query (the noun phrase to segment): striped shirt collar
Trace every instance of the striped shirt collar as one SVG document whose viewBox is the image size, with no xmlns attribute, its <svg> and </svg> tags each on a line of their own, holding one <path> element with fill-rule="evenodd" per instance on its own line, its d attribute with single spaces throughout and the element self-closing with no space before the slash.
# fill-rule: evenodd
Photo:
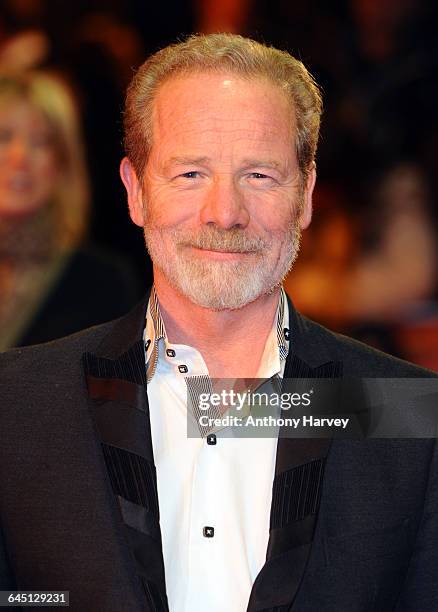
<svg viewBox="0 0 438 612">
<path fill-rule="evenodd" d="M 146 326 L 144 331 L 145 351 L 147 374 L 147 383 L 151 381 L 155 373 L 158 360 L 158 346 L 161 339 L 167 344 L 167 336 L 163 319 L 162 318 L 157 293 L 153 285 L 151 292 L 148 305 L 146 319 Z M 280 364 L 286 359 L 289 351 L 290 335 L 288 313 L 287 297 L 283 287 L 281 287 L 275 322 L 277 343 L 279 352 Z"/>
</svg>

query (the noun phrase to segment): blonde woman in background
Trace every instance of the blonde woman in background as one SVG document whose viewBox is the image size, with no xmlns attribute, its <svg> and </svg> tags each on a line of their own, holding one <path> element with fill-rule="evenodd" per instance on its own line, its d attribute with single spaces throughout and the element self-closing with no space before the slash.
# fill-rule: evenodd
<svg viewBox="0 0 438 612">
<path fill-rule="evenodd" d="M 112 255 L 83 245 L 89 218 L 89 189 L 76 103 L 69 88 L 61 78 L 53 74 L 41 72 L 31 72 L 20 75 L 0 75 L 0 350 L 19 345 L 36 343 L 59 337 L 121 314 L 135 302 L 138 296 L 136 282 L 126 265 Z"/>
</svg>

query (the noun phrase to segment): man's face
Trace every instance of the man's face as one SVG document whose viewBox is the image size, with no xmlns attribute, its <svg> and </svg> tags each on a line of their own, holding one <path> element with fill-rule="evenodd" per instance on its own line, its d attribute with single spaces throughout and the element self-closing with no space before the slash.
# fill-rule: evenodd
<svg viewBox="0 0 438 612">
<path fill-rule="evenodd" d="M 154 275 L 157 285 L 164 283 L 195 303 L 206 308 L 218 310 L 239 308 L 269 292 L 280 283 L 292 264 L 298 249 L 300 230 L 308 226 L 311 216 L 311 194 L 314 182 L 314 170 L 303 189 L 295 151 L 293 113 L 285 94 L 276 86 L 262 79 L 247 80 L 228 74 L 201 74 L 171 78 L 160 87 L 154 104 L 152 148 L 145 168 L 143 183 L 139 182 L 128 160 L 122 162 L 121 172 L 128 194 L 131 216 L 135 223 L 144 227 L 145 238 L 154 266 Z"/>
</svg>

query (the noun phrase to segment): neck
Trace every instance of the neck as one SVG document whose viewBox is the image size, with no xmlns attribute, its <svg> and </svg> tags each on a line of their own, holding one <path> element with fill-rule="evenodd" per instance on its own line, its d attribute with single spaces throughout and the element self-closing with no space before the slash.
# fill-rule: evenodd
<svg viewBox="0 0 438 612">
<path fill-rule="evenodd" d="M 263 295 L 240 309 L 215 311 L 196 305 L 170 285 L 160 274 L 154 271 L 154 282 L 168 339 L 171 343 L 188 345 L 197 349 L 202 355 L 206 363 L 211 377 L 216 378 L 238 377 L 247 378 L 255 377 L 258 371 L 266 342 L 272 327 L 279 299 L 279 288 L 267 295 Z"/>
</svg>

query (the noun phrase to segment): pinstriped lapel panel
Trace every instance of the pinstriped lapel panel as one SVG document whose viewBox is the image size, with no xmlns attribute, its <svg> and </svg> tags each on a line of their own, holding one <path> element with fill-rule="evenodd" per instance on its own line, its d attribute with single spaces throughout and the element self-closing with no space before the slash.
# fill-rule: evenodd
<svg viewBox="0 0 438 612">
<path fill-rule="evenodd" d="M 325 461 L 331 444 L 331 439 L 293 439 L 283 436 L 280 429 L 277 451 L 270 520 L 270 535 L 268 545 L 266 562 L 256 579 L 252 589 L 247 612 L 270 612 L 288 610 L 292 607 L 302 581 L 311 551 L 322 491 Z M 292 346 L 286 362 L 284 378 L 337 378 L 342 376 L 342 362 L 328 361 L 313 368 L 296 354 L 296 349 L 301 347 Z M 292 336 L 297 342 L 297 333 Z M 292 334 L 295 329 L 291 322 Z"/>
<path fill-rule="evenodd" d="M 124 534 L 126 543 L 131 553 L 137 573 L 137 579 L 144 597 L 142 604 L 145 610 L 152 612 L 168 612 L 159 517 L 157 481 L 153 455 L 146 387 L 146 377 L 143 342 L 139 340 L 114 360 L 89 353 L 83 354 L 83 362 L 88 388 L 90 408 L 100 442 L 108 479 L 120 520 L 120 528 Z"/>
</svg>

